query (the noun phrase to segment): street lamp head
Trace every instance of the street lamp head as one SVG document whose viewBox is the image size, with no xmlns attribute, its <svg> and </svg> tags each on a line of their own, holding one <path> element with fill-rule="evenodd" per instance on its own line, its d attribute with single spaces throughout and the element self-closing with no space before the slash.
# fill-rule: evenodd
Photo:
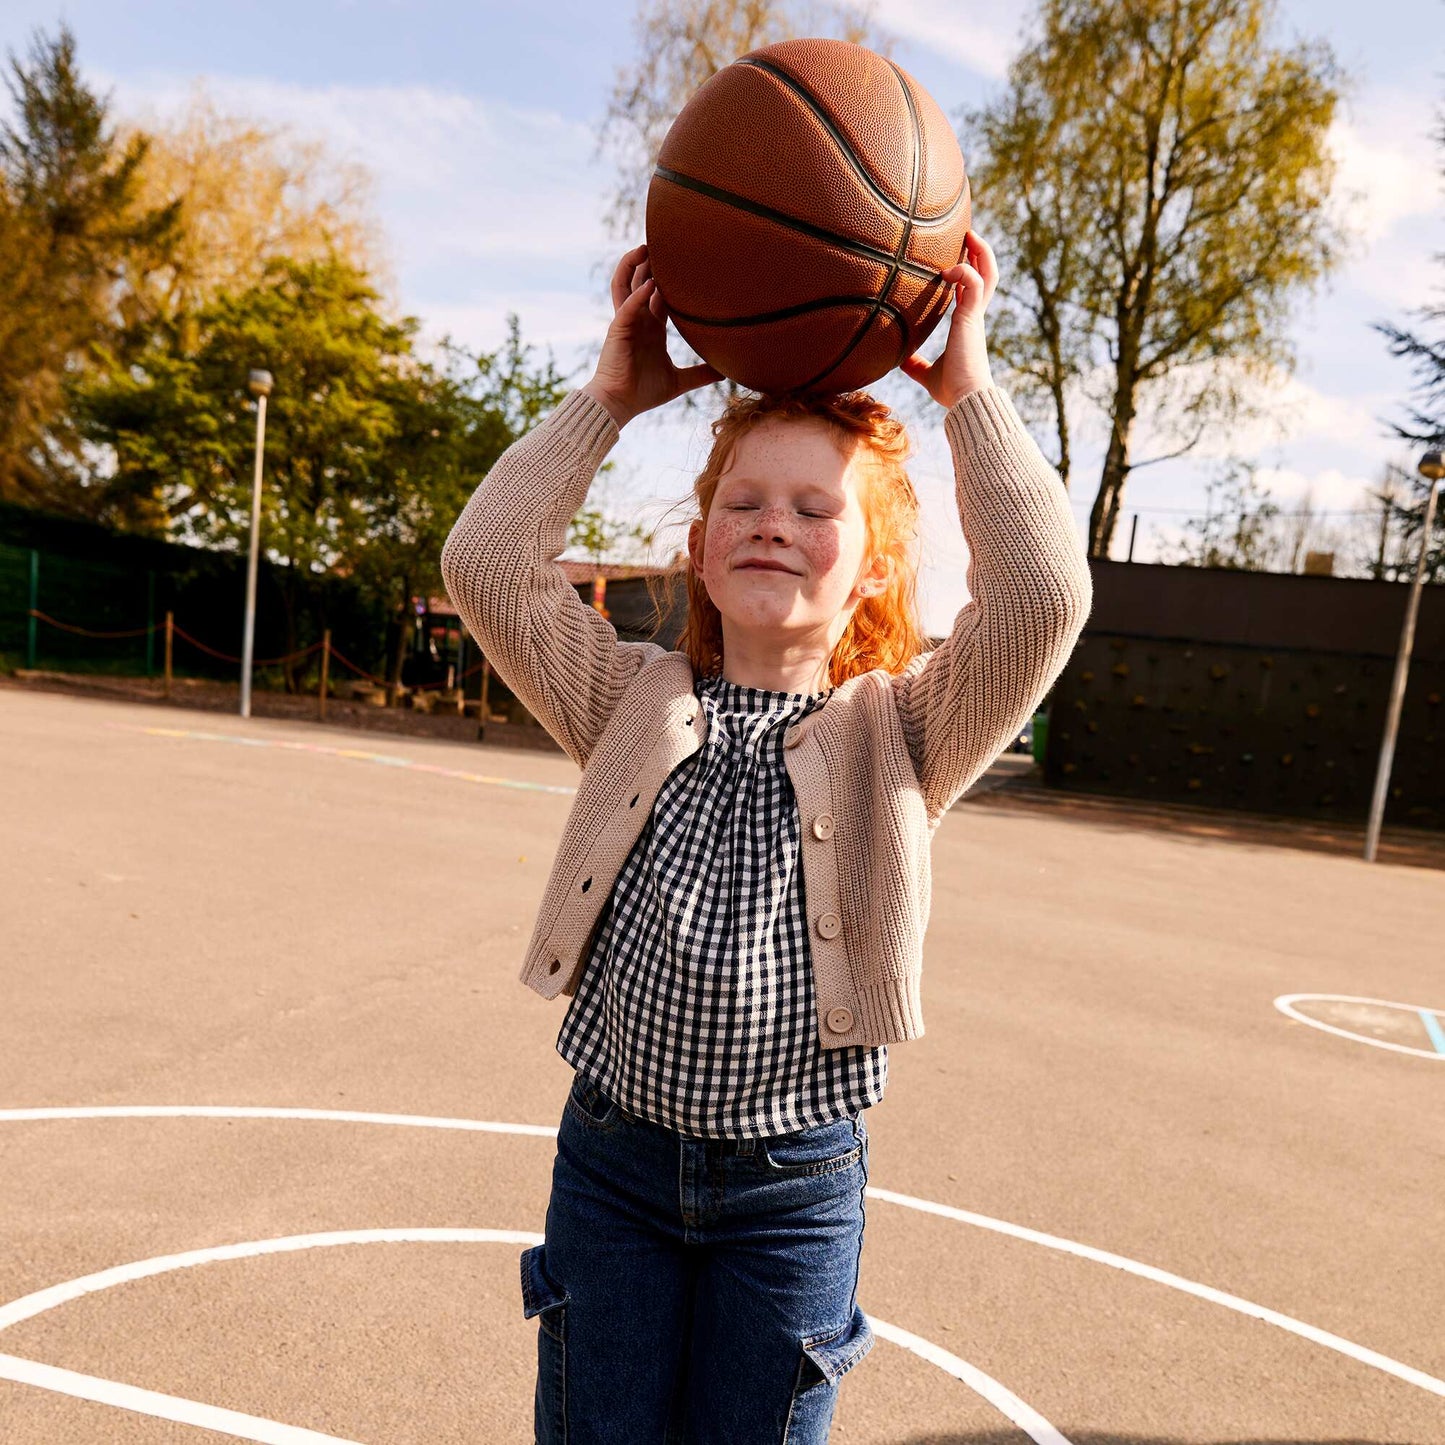
<svg viewBox="0 0 1445 1445">
<path fill-rule="evenodd" d="M 1418 470 L 1422 476 L 1433 482 L 1445 478 L 1445 458 L 1440 450 L 1432 449 L 1423 455 L 1418 464 Z"/>
<path fill-rule="evenodd" d="M 261 369 L 251 369 L 248 375 L 248 389 L 251 395 L 256 398 L 267 397 L 271 394 L 274 383 L 273 375 L 267 370 Z"/>
</svg>

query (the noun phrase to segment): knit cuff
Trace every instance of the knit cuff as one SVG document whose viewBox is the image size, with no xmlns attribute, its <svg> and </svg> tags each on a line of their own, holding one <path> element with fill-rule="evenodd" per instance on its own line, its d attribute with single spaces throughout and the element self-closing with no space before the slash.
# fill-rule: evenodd
<svg viewBox="0 0 1445 1445">
<path fill-rule="evenodd" d="M 966 453 L 1012 442 L 1027 434 L 1022 421 L 1006 393 L 992 385 L 966 394 L 946 412 L 945 429 L 954 445 Z"/>
<path fill-rule="evenodd" d="M 529 468 L 538 476 L 591 480 L 609 451 L 616 445 L 620 432 L 608 409 L 584 391 L 576 390 L 567 395 L 542 422 L 520 440 Z"/>
<path fill-rule="evenodd" d="M 855 994 L 859 1012 L 853 1033 L 844 1042 L 858 1042 L 858 1036 L 870 1042 L 911 1040 L 924 1034 L 921 1001 L 921 977 L 914 973 L 902 978 L 886 977 L 881 983 L 860 986 Z"/>
</svg>

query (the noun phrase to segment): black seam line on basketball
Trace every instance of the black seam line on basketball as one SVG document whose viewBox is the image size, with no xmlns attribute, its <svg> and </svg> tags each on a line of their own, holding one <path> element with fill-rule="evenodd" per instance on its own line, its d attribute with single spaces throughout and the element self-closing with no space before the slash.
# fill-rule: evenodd
<svg viewBox="0 0 1445 1445">
<path fill-rule="evenodd" d="M 893 253 L 837 234 L 700 180 L 659 165 L 654 168 L 654 176 L 817 239 L 854 254 L 886 266 L 892 262 Z M 904 262 L 901 269 L 920 279 L 933 280 L 939 274 L 937 269 L 913 262 Z"/>
<path fill-rule="evenodd" d="M 912 96 L 902 72 L 893 62 L 888 61 L 902 89 L 912 125 L 912 172 L 909 204 L 901 237 L 892 258 L 888 274 L 868 313 L 860 323 L 854 335 L 834 363 L 804 384 L 804 389 L 814 386 L 843 364 L 871 328 L 895 283 L 911 237 L 920 184 L 922 138 L 920 122 Z M 900 317 L 901 338 L 895 367 L 909 344 L 909 330 Z"/>
<path fill-rule="evenodd" d="M 832 137 L 852 169 L 881 203 L 900 219 L 907 217 L 916 207 L 916 192 L 907 210 L 883 190 L 858 159 L 850 143 L 813 95 L 797 81 L 772 63 L 756 59 L 734 62 L 762 70 L 773 76 L 802 100 Z M 953 218 L 963 200 L 965 187 L 961 186 L 955 198 L 943 212 L 924 218 L 926 224 L 930 226 Z M 909 96 L 909 106 L 912 111 L 912 100 Z"/>
<path fill-rule="evenodd" d="M 871 327 L 880 310 L 886 310 L 898 324 L 903 343 L 907 343 L 908 331 L 901 312 L 893 305 L 884 301 L 881 296 L 871 304 L 870 309 L 857 328 L 854 334 L 834 361 L 798 387 L 798 391 L 809 390 L 839 368 L 861 341 Z M 890 275 L 889 286 L 893 279 Z"/>
<path fill-rule="evenodd" d="M 876 299 L 872 294 L 829 296 L 770 312 L 737 317 L 703 317 L 669 308 L 669 315 L 692 324 L 721 328 L 744 326 L 767 323 L 787 319 L 832 306 L 852 305 L 862 307 L 874 307 Z M 889 309 L 902 318 L 896 307 L 890 305 Z"/>
<path fill-rule="evenodd" d="M 900 259 L 906 252 L 907 242 L 917 218 L 917 209 L 921 179 L 921 159 L 923 143 L 922 128 L 914 100 L 903 73 L 890 59 L 889 64 L 900 84 L 911 119 L 914 139 L 910 198 L 904 236 L 900 243 L 897 253 Z"/>
</svg>

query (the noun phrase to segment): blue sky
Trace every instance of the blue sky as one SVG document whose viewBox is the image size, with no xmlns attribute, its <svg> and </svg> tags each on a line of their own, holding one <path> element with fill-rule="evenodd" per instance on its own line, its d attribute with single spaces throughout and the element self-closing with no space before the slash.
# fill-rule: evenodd
<svg viewBox="0 0 1445 1445">
<path fill-rule="evenodd" d="M 631 0 L 549 0 L 548 4 L 457 3 L 453 0 L 257 0 L 229 7 L 200 0 L 8 0 L 0 10 L 0 47 L 20 51 L 36 26 L 52 31 L 63 17 L 76 30 L 83 67 L 127 115 L 172 113 L 199 78 L 223 108 L 283 122 L 371 169 L 398 302 L 437 335 L 447 331 L 477 348 L 497 345 L 509 309 L 520 314 L 524 339 L 553 348 L 562 366 L 581 365 L 607 326 L 601 263 L 622 248 L 607 237 L 599 221 L 607 174 L 593 155 L 593 137 L 616 69 L 631 55 Z M 1263 463 L 1262 477 L 1285 503 L 1311 489 L 1318 505 L 1333 509 L 1363 507 L 1385 461 L 1413 462 L 1386 434 L 1384 419 L 1398 414 L 1409 378 L 1368 325 L 1441 294 L 1445 271 L 1431 256 L 1445 248 L 1445 195 L 1430 134 L 1445 99 L 1445 4 L 1440 0 L 1285 0 L 1283 29 L 1327 39 L 1356 81 L 1335 135 L 1344 186 L 1361 197 L 1346 213 L 1359 228 L 1346 265 L 1325 293 L 1298 310 L 1293 332 L 1300 360 L 1296 376 L 1268 398 L 1270 419 L 1213 439 L 1191 458 L 1143 469 L 1132 479 L 1124 508 L 1141 512 L 1142 558 L 1164 543 L 1231 451 Z M 1018 0 L 878 0 L 877 17 L 899 38 L 895 56 L 951 111 L 993 95 L 1028 12 Z M 612 504 L 645 511 L 683 496 L 704 452 L 704 420 L 662 412 L 626 429 L 605 492 Z M 965 560 L 940 426 L 925 411 L 916 427 L 915 479 L 924 505 L 924 623 L 941 631 L 965 599 Z M 1073 496 L 1081 520 L 1094 494 L 1101 434 L 1096 419 L 1081 411 Z M 892 403 L 913 395 L 914 385 L 898 375 L 875 388 Z M 1144 427 L 1136 453 L 1168 447 Z"/>
</svg>

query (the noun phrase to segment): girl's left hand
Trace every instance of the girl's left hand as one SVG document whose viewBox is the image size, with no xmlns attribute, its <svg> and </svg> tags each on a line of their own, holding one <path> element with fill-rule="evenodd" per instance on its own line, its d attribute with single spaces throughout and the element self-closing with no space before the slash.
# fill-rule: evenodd
<svg viewBox="0 0 1445 1445">
<path fill-rule="evenodd" d="M 947 409 L 968 393 L 992 385 L 984 332 L 984 312 L 998 285 L 997 263 L 990 245 L 971 229 L 966 233 L 963 260 L 940 273 L 942 279 L 954 285 L 955 303 L 944 351 L 931 365 L 917 352 L 903 361 L 899 368 L 925 388 L 934 399 Z"/>
</svg>

